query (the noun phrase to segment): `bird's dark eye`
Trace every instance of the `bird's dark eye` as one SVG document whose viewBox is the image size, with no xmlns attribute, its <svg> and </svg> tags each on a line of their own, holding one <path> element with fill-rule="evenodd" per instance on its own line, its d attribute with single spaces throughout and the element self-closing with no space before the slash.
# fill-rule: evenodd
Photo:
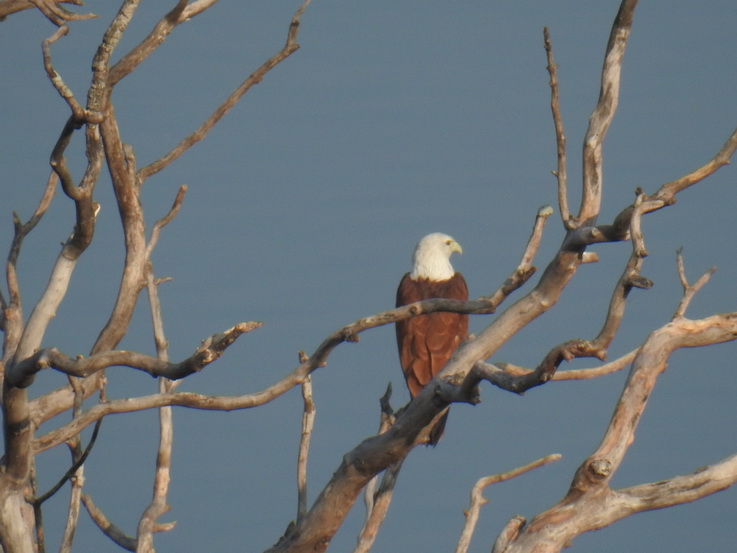
<svg viewBox="0 0 737 553">
<path fill-rule="evenodd" d="M 451 240 L 446 240 L 446 245 L 451 245 Z"/>
</svg>

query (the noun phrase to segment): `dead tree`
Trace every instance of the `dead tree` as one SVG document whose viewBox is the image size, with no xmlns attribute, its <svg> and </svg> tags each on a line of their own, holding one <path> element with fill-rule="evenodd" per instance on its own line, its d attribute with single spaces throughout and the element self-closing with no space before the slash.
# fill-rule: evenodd
<svg viewBox="0 0 737 553">
<path fill-rule="evenodd" d="M 27 222 L 15 215 L 15 233 L 6 262 L 7 292 L 0 296 L 4 337 L 2 363 L 2 406 L 5 447 L 0 476 L 0 544 L 5 553 L 45 551 L 42 504 L 68 482 L 72 485 L 62 550 L 71 551 L 81 505 L 112 540 L 130 551 L 153 551 L 153 533 L 171 528 L 158 520 L 166 512 L 171 458 L 171 406 L 210 410 L 248 409 L 266 404 L 295 387 L 303 387 L 304 411 L 300 456 L 298 516 L 270 551 L 324 552 L 360 494 L 369 485 L 369 514 L 357 551 L 368 551 L 387 508 L 394 482 L 405 458 L 424 441 L 438 416 L 453 402 L 475 403 L 484 381 L 516 395 L 552 380 L 591 378 L 631 365 L 630 375 L 599 448 L 581 464 L 563 501 L 532 519 L 512 518 L 494 545 L 495 553 L 559 551 L 583 532 L 603 527 L 632 514 L 691 501 L 732 485 L 737 478 L 737 455 L 690 474 L 616 490 L 609 483 L 627 452 L 648 397 L 673 350 L 731 341 L 737 337 L 737 313 L 718 314 L 695 321 L 684 316 L 693 295 L 708 281 L 709 272 L 692 286 L 680 266 L 684 295 L 670 322 L 652 332 L 636 350 L 616 361 L 587 370 L 557 371 L 563 361 L 584 357 L 603 360 L 619 328 L 630 290 L 651 286 L 641 271 L 647 255 L 640 218 L 671 205 L 680 192 L 699 183 L 728 162 L 737 148 L 737 130 L 714 157 L 699 168 L 649 193 L 633 189 L 635 200 L 608 223 L 599 223 L 602 193 L 602 144 L 616 112 L 623 58 L 637 1 L 623 0 L 614 22 L 605 55 L 599 100 L 593 111 L 584 141 L 581 203 L 576 214 L 568 206 L 566 139 L 559 107 L 557 74 L 547 30 L 545 36 L 558 158 L 558 205 L 565 237 L 534 286 L 509 307 L 501 307 L 510 296 L 526 286 L 536 272 L 533 263 L 551 207 L 539 210 L 522 261 L 496 290 L 474 301 L 430 300 L 364 317 L 331 333 L 310 355 L 301 354 L 297 367 L 263 391 L 225 397 L 175 391 L 177 381 L 203 370 L 243 334 L 260 327 L 260 322 L 241 322 L 204 340 L 188 358 L 173 363 L 169 357 L 151 256 L 162 228 L 176 216 L 187 190 L 183 185 L 168 214 L 157 221 L 147 237 L 140 191 L 146 180 L 172 163 L 207 134 L 252 86 L 299 48 L 297 38 L 306 0 L 292 17 L 285 46 L 262 64 L 199 127 L 161 158 L 138 169 L 134 150 L 122 138 L 110 94 L 129 75 L 181 24 L 210 8 L 217 0 L 179 1 L 139 43 L 114 63 L 110 63 L 140 0 L 124 0 L 104 36 L 93 62 L 92 80 L 84 100 L 67 86 L 52 62 L 52 46 L 69 31 L 68 22 L 87 19 L 60 6 L 77 2 L 6 0 L 0 3 L 0 19 L 22 10 L 37 8 L 59 28 L 43 45 L 44 65 L 49 79 L 71 112 L 50 155 L 51 171 L 37 208 Z M 434 311 L 495 314 L 486 328 L 466 342 L 446 367 L 410 404 L 396 413 L 385 403 L 380 433 L 362 441 L 344 456 L 334 475 L 311 506 L 307 507 L 304 470 L 314 414 L 310 375 L 324 366 L 335 348 L 370 329 Z M 105 416 L 159 408 L 160 434 L 153 498 L 141 514 L 135 535 L 127 535 L 112 523 L 84 490 L 84 467 Z M 94 191 L 104 168 L 109 173 L 125 240 L 125 259 L 116 303 L 87 356 L 74 356 L 46 343 L 45 334 L 72 281 L 75 265 L 93 240 L 98 209 Z M 551 349 L 535 369 L 487 362 L 502 346 L 555 304 L 582 264 L 596 260 L 588 247 L 605 242 L 628 244 L 632 252 L 612 292 L 610 305 L 599 333 L 592 338 L 570 340 Z M 75 221 L 52 270 L 46 290 L 25 318 L 16 268 L 23 242 L 42 218 L 59 187 L 75 208 Z M 105 368 L 125 366 L 160 378 L 159 393 L 126 399 L 107 398 Z M 147 291 L 158 355 L 154 356 L 118 349 L 143 290 Z M 46 492 L 37 488 L 34 472 L 36 454 L 66 444 L 70 450 L 69 469 L 56 486 Z M 520 469 L 479 480 L 457 552 L 466 551 L 487 484 L 513 477 L 556 458 L 552 455 Z M 66 374 L 69 384 L 31 400 L 27 392 L 44 368 Z M 86 162 L 84 174 L 76 181 L 65 161 L 66 149 L 75 135 L 84 134 Z M 80 433 L 93 425 L 95 430 L 85 446 Z M 383 472 L 383 480 L 377 489 L 371 481 Z M 39 434 L 42 423 L 51 429 Z"/>
</svg>

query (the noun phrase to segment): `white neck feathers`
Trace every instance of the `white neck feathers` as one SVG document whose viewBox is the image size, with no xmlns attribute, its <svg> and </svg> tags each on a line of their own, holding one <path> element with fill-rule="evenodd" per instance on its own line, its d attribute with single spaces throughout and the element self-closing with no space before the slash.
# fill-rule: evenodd
<svg viewBox="0 0 737 553">
<path fill-rule="evenodd" d="M 450 256 L 455 251 L 460 251 L 460 246 L 449 236 L 438 233 L 434 233 L 423 238 L 418 244 L 413 255 L 413 267 L 409 277 L 415 280 L 423 278 L 433 281 L 440 281 L 447 280 L 453 277 L 455 272 L 450 262 Z"/>
</svg>

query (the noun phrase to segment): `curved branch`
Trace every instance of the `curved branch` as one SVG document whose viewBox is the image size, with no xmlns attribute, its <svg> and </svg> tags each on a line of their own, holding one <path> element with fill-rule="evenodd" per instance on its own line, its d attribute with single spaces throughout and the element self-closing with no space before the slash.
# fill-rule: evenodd
<svg viewBox="0 0 737 553">
<path fill-rule="evenodd" d="M 178 363 L 172 363 L 140 353 L 128 351 L 109 351 L 98 353 L 86 358 L 80 357 L 74 359 L 52 348 L 40 350 L 28 358 L 12 367 L 6 376 L 8 383 L 13 386 L 26 387 L 40 370 L 51 368 L 72 376 L 85 378 L 111 366 L 125 366 L 145 372 L 155 377 L 164 377 L 170 380 L 178 380 L 199 371 L 219 358 L 228 347 L 241 335 L 262 326 L 258 321 L 238 324 L 222 333 L 210 336 L 200 345 L 192 356 Z"/>
<path fill-rule="evenodd" d="M 115 543 L 125 550 L 135 552 L 137 545 L 137 540 L 127 535 L 110 521 L 96 505 L 89 494 L 82 493 L 81 500 L 93 521 L 103 533 L 111 539 Z"/>
<path fill-rule="evenodd" d="M 639 347 L 615 360 L 598 367 L 557 371 L 551 380 L 556 381 L 583 380 L 601 377 L 621 370 L 630 365 L 639 350 Z M 506 390 L 511 391 L 505 384 L 503 379 L 528 375 L 534 370 L 505 362 L 497 362 L 490 364 L 480 362 L 473 368 L 481 367 L 483 378 L 487 380 L 492 384 Z M 504 373 L 501 382 L 495 373 Z M 513 385 L 516 389 L 520 385 Z"/>
</svg>

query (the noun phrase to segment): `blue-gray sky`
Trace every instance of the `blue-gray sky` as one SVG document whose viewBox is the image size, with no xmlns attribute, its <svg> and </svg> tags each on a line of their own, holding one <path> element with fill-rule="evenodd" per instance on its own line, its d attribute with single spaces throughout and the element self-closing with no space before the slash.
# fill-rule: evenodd
<svg viewBox="0 0 737 553">
<path fill-rule="evenodd" d="M 297 350 L 311 351 L 336 327 L 393 306 L 395 288 L 421 235 L 438 230 L 453 235 L 465 249 L 454 265 L 466 275 L 472 297 L 493 291 L 517 264 L 538 206 L 556 203 L 555 148 L 541 30 L 549 26 L 559 73 L 562 111 L 568 139 L 572 207 L 577 205 L 581 139 L 596 99 L 603 52 L 618 4 L 614 1 L 416 2 L 314 0 L 303 17 L 298 51 L 257 85 L 202 143 L 145 184 L 143 196 L 149 225 L 166 212 L 180 183 L 190 185 L 182 212 L 163 234 L 154 257 L 156 274 L 174 278 L 161 289 L 167 335 L 175 360 L 189 355 L 203 338 L 243 320 L 263 320 L 265 327 L 240 339 L 219 362 L 180 385 L 182 390 L 225 394 L 250 393 L 268 386 L 297 365 Z M 390 512 L 374 551 L 451 551 L 460 531 L 471 485 L 481 476 L 508 470 L 554 451 L 564 455 L 562 461 L 490 489 L 470 551 L 485 552 L 504 523 L 516 513 L 531 517 L 564 496 L 576 466 L 598 445 L 626 376 L 625 372 L 590 382 L 549 384 L 520 398 L 485 385 L 479 407 L 453 406 L 445 437 L 436 449 L 415 449 L 402 470 Z M 625 58 L 620 106 L 605 145 L 603 222 L 630 203 L 638 186 L 648 192 L 708 161 L 737 126 L 736 3 L 726 0 L 695 2 L 641 1 Z M 276 541 L 296 512 L 295 467 L 302 398 L 296 389 L 266 407 L 227 414 L 176 410 L 171 520 L 179 521 L 175 531 L 156 537 L 159 551 L 260 551 Z M 203 120 L 236 85 L 283 44 L 296 1 L 224 2 L 174 31 L 162 48 L 117 88 L 113 98 L 124 140 L 135 148 L 140 167 L 162 155 Z M 610 359 L 629 351 L 670 318 L 681 296 L 674 255 L 681 245 L 691 280 L 714 264 L 720 268 L 687 313 L 694 318 L 734 310 L 736 170 L 729 167 L 681 196 L 675 206 L 647 216 L 643 228 L 650 253 L 642 272 L 656 283 L 651 291 L 634 291 Z M 685 473 L 735 453 L 734 344 L 676 353 L 656 388 L 631 449 L 613 483 L 622 487 Z M 69 112 L 44 76 L 39 43 L 55 30 L 40 14 L 28 11 L 0 23 L 2 152 L 0 171 L 0 245 L 5 253 L 12 231 L 12 209 L 26 217 L 32 212 L 48 173 L 48 156 Z M 396 408 L 408 400 L 396 358 L 392 327 L 364 333 L 359 344 L 343 345 L 314 378 L 317 417 L 309 468 L 311 500 L 320 491 L 345 452 L 377 428 L 379 397 L 391 380 Z M 733 489 L 687 506 L 636 516 L 574 542 L 571 552 L 735 550 L 737 496 Z M 87 490 L 115 523 L 131 534 L 149 496 L 155 458 L 156 416 L 148 413 L 109 418 L 87 467 Z M 87 353 L 114 302 L 123 245 L 106 177 L 96 191 L 102 206 L 95 241 L 80 263 L 67 297 L 44 342 L 70 354 Z M 597 246 L 600 264 L 583 266 L 557 306 L 514 338 L 495 358 L 534 367 L 552 346 L 568 339 L 594 337 L 630 248 L 629 243 Z M 46 218 L 27 240 L 19 263 L 26 313 L 43 288 L 59 245 L 71 231 L 72 204 L 59 194 Z M 71 33 L 52 48 L 56 69 L 83 100 L 95 49 L 116 5 L 92 1 L 84 8 L 101 16 L 96 20 L 71 24 Z M 114 368 L 108 372 L 112 397 L 153 394 L 156 382 L 141 374 Z M 145 36 L 164 10 L 163 3 L 142 3 L 117 55 Z M 144 302 L 121 348 L 154 351 Z M 116 551 L 83 514 L 77 537 L 79 551 Z M 50 486 L 67 467 L 67 453 L 45 453 L 40 460 L 40 486 Z M 364 509 L 357 504 L 330 551 L 351 550 Z M 539 266 L 549 261 L 562 237 L 560 221 L 552 217 L 538 257 Z M 65 495 L 59 493 L 46 510 L 50 543 L 58 541 Z M 69 151 L 70 166 L 78 178 L 84 168 L 80 134 Z M 64 382 L 58 375 L 42 374 L 33 389 L 38 394 Z M 484 328 L 489 318 L 473 317 L 472 330 Z"/>
</svg>

